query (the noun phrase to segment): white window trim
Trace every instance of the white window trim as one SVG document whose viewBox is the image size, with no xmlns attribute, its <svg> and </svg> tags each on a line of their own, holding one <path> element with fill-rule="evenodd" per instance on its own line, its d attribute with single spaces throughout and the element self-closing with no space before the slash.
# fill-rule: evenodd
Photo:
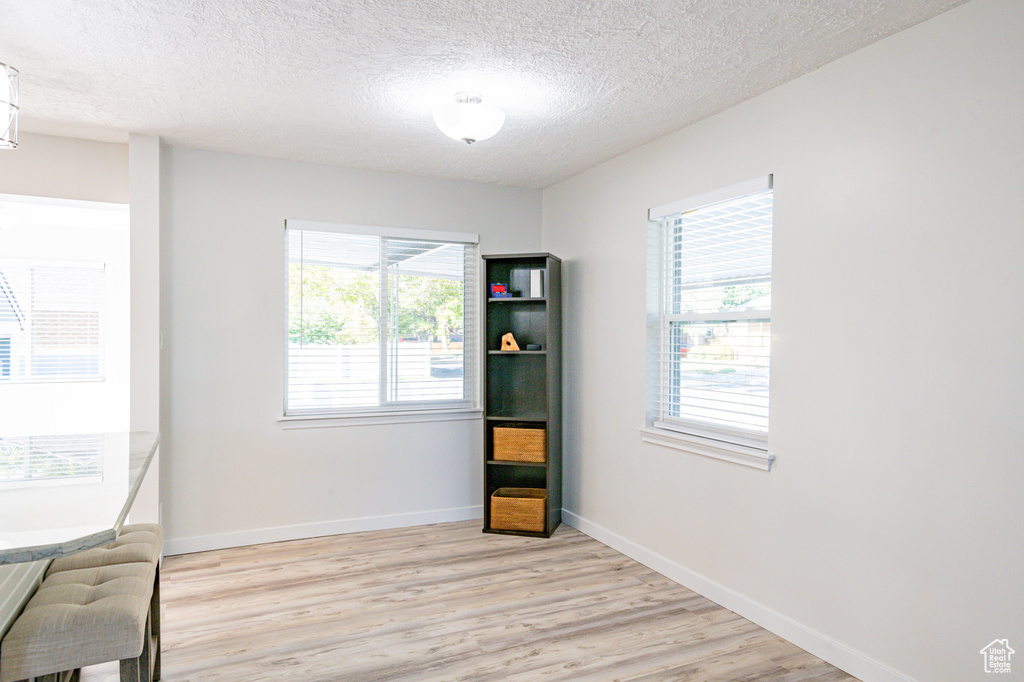
<svg viewBox="0 0 1024 682">
<path fill-rule="evenodd" d="M 323 428 L 408 423 L 478 420 L 482 419 L 483 409 L 478 405 L 479 391 L 474 389 L 474 399 L 378 406 L 348 411 L 325 410 L 287 414 L 288 353 L 286 340 L 284 364 L 284 392 L 281 415 L 276 419 L 282 429 Z M 287 219 L 285 223 L 285 261 L 287 266 L 287 237 L 289 229 L 308 230 L 379 236 L 387 238 L 463 243 L 475 247 L 479 245 L 479 234 L 468 233 L 370 226 Z M 480 329 L 479 315 L 475 306 L 469 314 L 473 314 L 474 332 L 479 337 Z M 287 339 L 287 324 L 289 304 L 287 293 L 285 299 L 285 336 Z M 480 358 L 467 358 L 465 367 L 477 367 Z M 465 381 L 476 381 L 476 376 L 466 376 Z M 480 347 L 478 342 L 473 343 L 474 350 Z"/>
<path fill-rule="evenodd" d="M 638 427 L 643 442 L 671 448 L 693 454 L 700 455 L 766 471 L 770 471 L 775 456 L 764 449 L 717 440 L 658 426 L 662 422 L 656 422 L 654 427 Z"/>
<path fill-rule="evenodd" d="M 642 442 L 657 445 L 769 472 L 776 457 L 768 448 L 768 433 L 762 439 L 756 434 L 728 434 L 730 441 L 722 440 L 723 430 L 719 429 L 705 431 L 694 425 L 662 421 L 648 409 L 645 426 L 638 427 Z M 648 227 L 675 213 L 683 212 L 746 195 L 758 193 L 773 189 L 773 175 L 751 180 L 651 208 L 648 212 Z M 656 323 L 660 336 L 661 316 L 661 303 L 659 299 L 656 312 L 651 310 L 648 300 L 648 324 Z M 657 274 L 648 272 L 648 278 L 657 277 L 656 289 L 661 292 L 660 273 L 659 267 Z M 652 337 L 648 330 L 648 354 L 651 350 Z M 649 278 L 648 289 L 653 284 Z"/>
<path fill-rule="evenodd" d="M 277 419 L 282 429 L 301 429 L 408 423 L 482 420 L 483 411 L 479 406 L 431 410 L 405 410 L 389 412 L 382 411 L 345 414 L 333 413 L 318 415 L 283 416 Z"/>
<path fill-rule="evenodd" d="M 772 175 L 762 177 L 713 190 L 695 196 L 665 204 L 649 209 L 649 220 L 658 221 L 675 213 L 684 212 L 747 195 L 758 193 L 773 189 L 773 182 Z"/>
<path fill-rule="evenodd" d="M 379 236 L 388 238 L 433 241 L 455 242 L 475 245 L 479 244 L 479 234 L 453 232 L 355 225 L 289 219 L 285 221 L 287 229 L 293 229 Z"/>
</svg>

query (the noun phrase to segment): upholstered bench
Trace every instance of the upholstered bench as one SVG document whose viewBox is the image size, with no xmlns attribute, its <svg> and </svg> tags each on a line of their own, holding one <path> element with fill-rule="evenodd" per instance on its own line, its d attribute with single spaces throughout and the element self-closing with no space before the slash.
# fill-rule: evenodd
<svg viewBox="0 0 1024 682">
<path fill-rule="evenodd" d="M 162 552 L 163 530 L 158 524 L 131 524 L 123 527 L 116 540 L 101 547 L 85 550 L 54 560 L 47 571 L 47 576 L 63 571 L 97 567 L 123 563 L 144 562 L 158 564 Z"/>
<path fill-rule="evenodd" d="M 148 562 L 156 565 L 150 617 L 155 652 L 154 681 L 160 679 L 161 652 L 160 583 L 160 559 L 162 554 L 163 530 L 159 524 L 130 524 L 123 526 L 116 540 L 101 547 L 85 550 L 54 560 L 47 571 L 46 576 L 65 571 L 136 562 Z"/>
<path fill-rule="evenodd" d="M 153 680 L 160 680 L 160 650 L 161 630 L 160 607 L 160 559 L 162 554 L 163 530 L 161 526 L 156 524 L 130 524 L 123 526 L 116 540 L 101 547 L 81 551 L 53 561 L 47 571 L 46 576 L 65 571 L 136 562 L 149 562 L 156 565 L 150 617 L 150 624 L 155 645 L 155 665 Z"/>
<path fill-rule="evenodd" d="M 152 633 L 151 615 L 157 564 L 148 562 L 134 562 L 56 572 L 48 575 L 0 644 L 0 682 L 14 682 L 20 680 L 76 680 L 80 667 L 117 660 L 120 664 L 122 682 L 148 682 L 159 678 L 154 647 L 158 647 Z"/>
<path fill-rule="evenodd" d="M 30 669 L 47 681 L 77 680 L 77 668 L 99 662 L 121 660 L 122 679 L 160 680 L 160 624 L 159 563 L 162 551 L 163 529 L 157 524 L 132 524 L 123 527 L 116 540 L 101 547 L 83 551 L 52 561 L 37 597 L 46 587 L 47 591 L 40 599 L 51 600 L 57 595 L 49 589 L 67 584 L 97 588 L 103 583 L 106 591 L 118 588 L 108 580 L 119 573 L 112 567 L 134 566 L 125 570 L 136 577 L 146 565 L 151 567 L 150 578 L 151 594 L 148 604 L 148 618 L 142 618 L 148 650 L 138 654 L 138 665 L 116 656 L 116 639 L 99 648 L 108 658 L 79 663 L 72 668 L 62 668 L 62 672 L 42 673 L 36 662 L 26 663 L 22 670 Z M 39 637 L 45 638 L 45 632 L 34 637 L 31 632 L 39 630 L 40 624 L 74 630 L 76 636 L 89 638 L 89 633 L 79 626 L 82 616 L 75 616 L 61 624 L 54 620 L 55 609 L 36 613 L 22 624 L 17 632 L 9 633 L 4 639 L 0 663 L 0 682 L 19 679 L 17 669 L 12 673 L 8 649 L 25 650 L 25 646 L 39 645 Z M 136 617 L 125 620 L 131 610 L 115 610 L 122 626 Z M 136 646 L 137 634 L 125 640 L 133 651 Z M 131 677 L 132 668 L 137 669 L 139 677 Z M 64 609 L 65 618 L 76 609 Z M 99 609 L 90 605 L 89 614 Z M 106 606 L 114 604 L 108 595 Z M 39 654 L 26 651 L 29 658 Z M 30 612 L 27 604 L 23 617 Z M 80 572 L 86 570 L 94 571 L 88 574 Z M 102 592 L 94 590 L 93 597 Z M 41 662 L 48 659 L 44 653 Z M 141 665 L 145 658 L 148 665 Z"/>
</svg>

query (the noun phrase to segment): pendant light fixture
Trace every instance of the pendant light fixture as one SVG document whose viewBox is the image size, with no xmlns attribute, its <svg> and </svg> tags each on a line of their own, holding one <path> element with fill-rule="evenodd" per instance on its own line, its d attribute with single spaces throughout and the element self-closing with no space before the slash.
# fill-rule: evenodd
<svg viewBox="0 0 1024 682">
<path fill-rule="evenodd" d="M 494 105 L 483 103 L 481 96 L 474 92 L 458 92 L 453 103 L 437 107 L 433 112 L 434 121 L 440 130 L 446 135 L 456 140 L 460 140 L 468 144 L 494 136 L 502 128 L 506 115 Z"/>
<path fill-rule="evenodd" d="M 0 62 L 0 149 L 6 148 L 13 149 L 18 148 L 18 116 L 19 112 L 18 99 L 18 70 Z"/>
</svg>

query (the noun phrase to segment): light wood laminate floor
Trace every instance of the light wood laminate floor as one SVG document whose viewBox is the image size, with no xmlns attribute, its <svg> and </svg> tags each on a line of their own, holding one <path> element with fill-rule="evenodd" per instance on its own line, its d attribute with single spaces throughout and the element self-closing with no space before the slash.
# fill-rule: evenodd
<svg viewBox="0 0 1024 682">
<path fill-rule="evenodd" d="M 163 633 L 163 679 L 172 682 L 196 681 L 479 680 L 507 681 L 548 680 L 772 680 L 824 682 L 855 679 L 823 661 L 564 524 L 549 540 L 481 534 L 479 520 L 300 540 L 169 557 L 162 567 Z M 82 682 L 113 682 L 118 676 L 116 663 L 83 670 Z"/>
</svg>

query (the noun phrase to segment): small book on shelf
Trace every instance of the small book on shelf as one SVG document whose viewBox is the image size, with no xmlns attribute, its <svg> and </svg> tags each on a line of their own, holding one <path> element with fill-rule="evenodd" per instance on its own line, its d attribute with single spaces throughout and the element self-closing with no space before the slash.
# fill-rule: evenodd
<svg viewBox="0 0 1024 682">
<path fill-rule="evenodd" d="M 543 280 L 544 270 L 540 269 L 532 269 L 530 272 L 530 296 L 534 298 L 540 298 L 544 297 L 544 284 Z"/>
</svg>

